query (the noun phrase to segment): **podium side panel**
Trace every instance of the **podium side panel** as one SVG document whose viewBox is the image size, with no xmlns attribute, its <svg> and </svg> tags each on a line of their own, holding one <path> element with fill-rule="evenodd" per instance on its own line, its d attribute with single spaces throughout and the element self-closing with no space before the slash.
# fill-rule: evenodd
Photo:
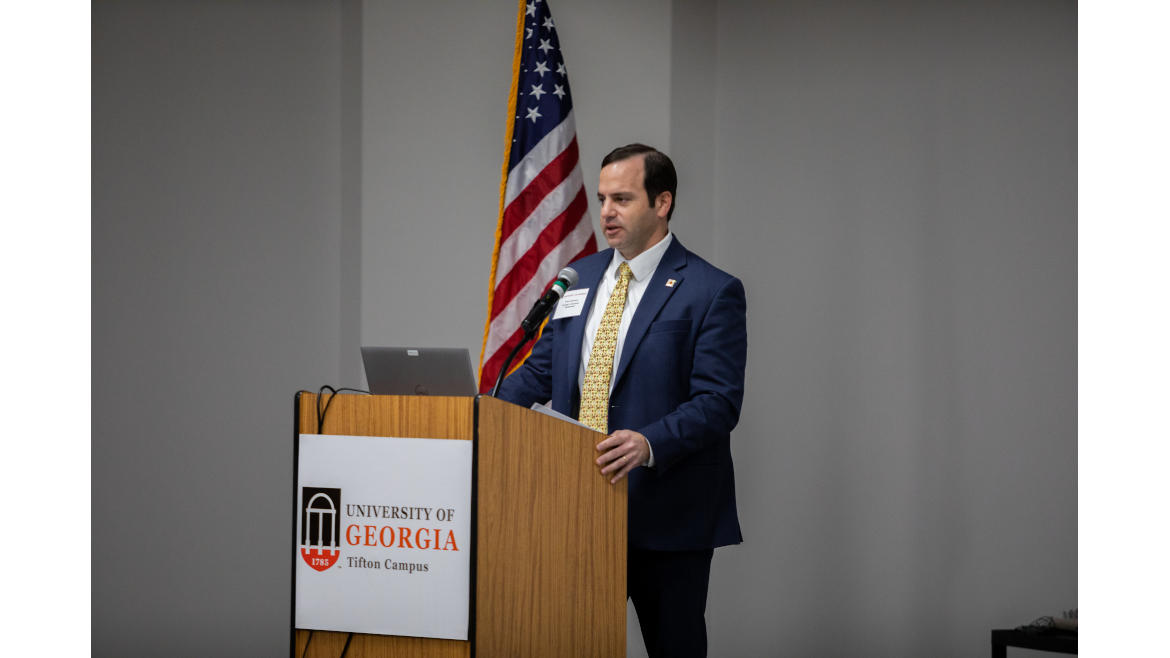
<svg viewBox="0 0 1170 658">
<path fill-rule="evenodd" d="M 299 415 L 301 432 L 308 433 L 360 436 L 382 436 L 470 440 L 474 439 L 474 397 L 336 395 L 329 407 L 322 431 L 317 428 L 318 395 L 302 394 Z M 347 658 L 470 658 L 471 642 L 428 638 L 313 631 L 310 639 L 308 630 L 296 629 L 296 648 L 303 648 L 301 637 L 308 639 L 304 657 L 337 658 L 343 655 Z M 323 395 L 321 405 L 329 401 L 330 395 Z"/>
<path fill-rule="evenodd" d="M 481 658 L 521 656 L 622 656 L 626 651 L 626 623 L 627 496 L 625 479 L 612 486 L 594 462 L 601 434 L 484 396 L 479 402 L 477 595 L 476 600 L 476 655 Z"/>
</svg>

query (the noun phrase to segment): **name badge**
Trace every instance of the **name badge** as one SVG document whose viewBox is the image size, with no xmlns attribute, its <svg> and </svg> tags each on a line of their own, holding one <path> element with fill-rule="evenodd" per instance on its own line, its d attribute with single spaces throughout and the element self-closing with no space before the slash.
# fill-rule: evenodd
<svg viewBox="0 0 1170 658">
<path fill-rule="evenodd" d="M 578 316 L 583 312 L 584 305 L 589 293 L 589 289 L 577 289 L 565 293 L 558 304 L 552 319 L 559 319 Z"/>
</svg>

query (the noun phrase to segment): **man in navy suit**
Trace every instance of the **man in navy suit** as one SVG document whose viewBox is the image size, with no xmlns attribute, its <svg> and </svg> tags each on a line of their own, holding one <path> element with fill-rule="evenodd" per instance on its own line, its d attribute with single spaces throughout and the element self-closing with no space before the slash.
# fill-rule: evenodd
<svg viewBox="0 0 1170 658">
<path fill-rule="evenodd" d="M 739 418 L 743 395 L 746 348 L 745 292 L 741 282 L 685 249 L 668 229 L 678 183 L 672 160 L 652 147 L 634 144 L 614 150 L 603 160 L 598 189 L 602 230 L 611 248 L 573 263 L 579 274 L 575 304 L 560 303 L 525 363 L 502 383 L 498 397 L 526 406 L 548 400 L 556 411 L 578 417 L 589 360 L 611 295 L 625 288 L 626 302 L 605 326 L 619 326 L 609 376 L 608 418 L 601 422 L 608 436 L 597 445 L 599 470 L 614 483 L 629 476 L 629 540 L 628 587 L 650 657 L 706 655 L 705 607 L 713 548 L 742 542 L 736 509 L 730 435 Z M 604 399 L 592 408 L 606 409 Z"/>
</svg>

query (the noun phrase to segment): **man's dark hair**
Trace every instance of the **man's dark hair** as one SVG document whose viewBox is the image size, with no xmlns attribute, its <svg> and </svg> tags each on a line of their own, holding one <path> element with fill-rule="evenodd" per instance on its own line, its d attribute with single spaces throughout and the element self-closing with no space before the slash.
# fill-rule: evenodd
<svg viewBox="0 0 1170 658">
<path fill-rule="evenodd" d="M 677 200 L 677 175 L 672 161 L 667 155 L 650 146 L 638 143 L 634 143 L 613 150 L 602 160 L 602 168 L 612 163 L 624 160 L 639 155 L 644 155 L 644 187 L 647 193 L 651 206 L 655 205 L 658 195 L 665 191 L 671 192 L 672 203 L 667 216 L 667 221 L 671 219 Z"/>
</svg>

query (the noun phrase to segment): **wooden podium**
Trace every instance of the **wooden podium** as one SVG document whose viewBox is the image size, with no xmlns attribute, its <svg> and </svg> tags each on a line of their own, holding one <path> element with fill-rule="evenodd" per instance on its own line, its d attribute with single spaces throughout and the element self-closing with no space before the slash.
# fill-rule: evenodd
<svg viewBox="0 0 1170 658">
<path fill-rule="evenodd" d="M 612 486 L 594 462 L 599 433 L 486 396 L 458 397 L 338 395 L 320 399 L 330 403 L 323 428 L 317 428 L 318 395 L 302 392 L 296 398 L 295 433 L 473 440 L 471 579 L 469 641 L 463 641 L 296 629 L 294 588 L 292 655 L 296 658 L 448 657 L 587 656 L 609 657 L 625 655 L 626 635 L 627 481 Z"/>
</svg>

